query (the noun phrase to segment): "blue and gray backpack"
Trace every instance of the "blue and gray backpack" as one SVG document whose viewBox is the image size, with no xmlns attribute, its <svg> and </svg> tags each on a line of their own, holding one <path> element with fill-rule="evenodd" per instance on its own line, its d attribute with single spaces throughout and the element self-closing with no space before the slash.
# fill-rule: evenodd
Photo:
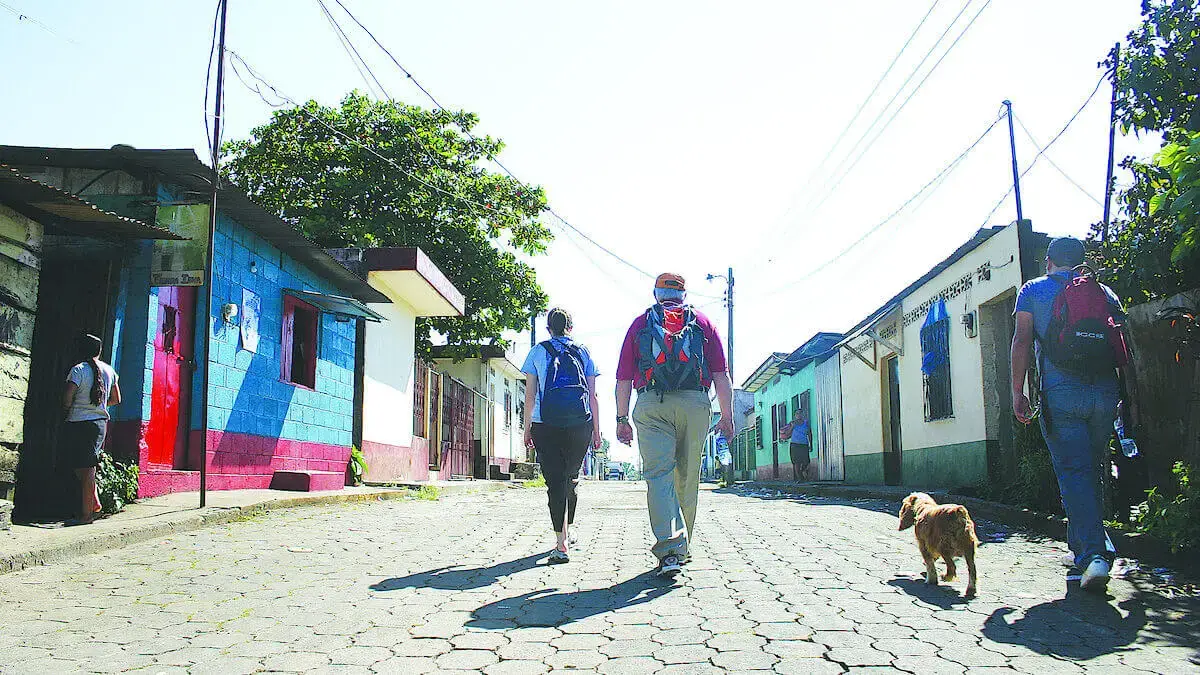
<svg viewBox="0 0 1200 675">
<path fill-rule="evenodd" d="M 540 343 L 550 357 L 540 403 L 541 424 L 557 427 L 569 427 L 591 422 L 590 398 L 587 384 L 583 353 L 579 346 L 572 343 L 557 344 L 553 339 Z"/>
</svg>

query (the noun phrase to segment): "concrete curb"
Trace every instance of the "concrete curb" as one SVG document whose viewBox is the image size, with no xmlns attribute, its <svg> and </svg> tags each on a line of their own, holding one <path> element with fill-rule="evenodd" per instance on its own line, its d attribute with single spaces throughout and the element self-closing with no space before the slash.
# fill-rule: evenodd
<svg viewBox="0 0 1200 675">
<path fill-rule="evenodd" d="M 1066 519 L 1023 508 L 953 493 L 947 490 L 924 490 L 940 503 L 952 502 L 967 506 L 974 518 L 1022 528 L 1058 540 L 1066 540 Z M 1166 544 L 1142 534 L 1110 531 L 1110 535 L 1121 556 L 1165 564 L 1192 577 L 1200 576 L 1200 563 L 1187 556 L 1172 553 Z M 750 482 L 745 484 L 790 494 L 840 498 L 877 499 L 899 504 L 914 488 L 885 489 L 880 486 L 864 486 L 821 484 L 791 484 L 767 482 Z"/>
<path fill-rule="evenodd" d="M 410 484 L 391 490 L 385 489 L 362 493 L 327 494 L 268 500 L 241 506 L 225 507 L 208 507 L 186 512 L 176 512 L 153 516 L 145 522 L 120 523 L 120 527 L 104 528 L 105 520 L 89 527 L 88 537 L 52 542 L 48 545 L 6 554 L 0 552 L 0 574 L 5 574 L 86 554 L 110 550 L 196 529 L 229 523 L 275 510 L 399 499 L 411 496 L 414 489 L 423 484 Z M 440 496 L 452 496 L 503 489 L 503 484 L 480 483 L 449 486 L 438 485 Z"/>
</svg>

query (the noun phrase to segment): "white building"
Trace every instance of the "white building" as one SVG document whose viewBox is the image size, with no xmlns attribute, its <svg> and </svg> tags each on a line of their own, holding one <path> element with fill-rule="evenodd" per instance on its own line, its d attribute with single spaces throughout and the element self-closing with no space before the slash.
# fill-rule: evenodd
<svg viewBox="0 0 1200 675">
<path fill-rule="evenodd" d="M 357 335 L 358 353 L 364 355 L 357 365 L 355 376 L 355 400 L 358 406 L 355 416 L 354 442 L 362 451 L 369 465 L 365 480 L 372 482 L 424 481 L 438 478 L 439 456 L 424 418 L 428 407 L 418 400 L 429 389 L 416 379 L 418 374 L 425 375 L 415 361 L 415 322 L 418 317 L 462 316 L 465 308 L 464 297 L 422 250 L 410 247 L 342 249 L 330 251 L 341 263 L 365 278 L 369 284 L 388 298 L 391 303 L 369 304 L 369 308 L 383 316 L 386 321 L 361 325 Z"/>
<path fill-rule="evenodd" d="M 1023 282 L 1040 274 L 1049 237 L 1033 232 L 1027 220 L 1018 225 L 982 229 L 956 251 L 853 328 L 839 344 L 845 480 L 851 483 L 876 483 L 937 487 L 975 486 L 988 480 L 990 467 L 1012 453 L 1014 431 L 1009 382 L 1011 337 L 1013 332 L 1015 297 Z M 922 372 L 923 356 L 938 352 L 945 358 L 930 357 L 931 372 Z"/>
<path fill-rule="evenodd" d="M 532 462 L 531 452 L 524 447 L 523 430 L 525 415 L 525 377 L 509 352 L 500 346 L 483 345 L 473 349 L 467 358 L 453 358 L 445 348 L 434 348 L 433 356 L 437 369 L 475 393 L 474 432 L 471 464 L 476 478 L 506 478 L 513 462 Z"/>
</svg>

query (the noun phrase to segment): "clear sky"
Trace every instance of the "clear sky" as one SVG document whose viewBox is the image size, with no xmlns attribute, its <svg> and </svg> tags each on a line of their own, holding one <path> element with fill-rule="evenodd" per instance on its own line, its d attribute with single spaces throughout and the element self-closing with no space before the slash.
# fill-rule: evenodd
<svg viewBox="0 0 1200 675">
<path fill-rule="evenodd" d="M 1012 182 L 1006 128 L 1003 122 L 931 193 L 809 280 L 790 284 L 834 256 L 894 211 L 982 133 L 1007 97 L 1041 145 L 1049 140 L 1085 100 L 1101 75 L 1096 63 L 1138 22 L 1139 0 L 1000 0 L 991 3 L 893 123 L 826 199 L 842 159 L 967 1 L 942 0 L 829 162 L 821 160 L 933 0 L 836 2 L 745 0 L 740 2 L 612 0 L 601 2 L 450 0 L 431 2 L 342 0 L 444 105 L 478 112 L 482 131 L 507 141 L 502 160 L 523 180 L 544 185 L 554 208 L 582 230 L 644 270 L 682 272 L 695 292 L 719 297 L 722 286 L 703 277 L 735 267 L 736 379 L 739 383 L 772 351 L 791 351 L 817 331 L 845 331 L 987 224 L 1004 224 L 1016 218 L 1011 199 L 989 219 L 984 218 Z M 0 143 L 84 147 L 193 147 L 205 157 L 204 83 L 215 2 L 4 0 L 0 5 Z M 335 104 L 349 89 L 366 87 L 313 0 L 230 0 L 228 45 L 289 96 Z M 651 281 L 592 248 L 559 238 L 549 256 L 535 261 L 541 283 L 554 302 L 573 311 L 577 337 L 590 346 L 603 373 L 612 375 L 623 331 L 649 300 Z M 1025 214 L 1039 231 L 1083 236 L 1102 209 L 1042 159 L 1022 182 Z M 1047 156 L 1099 200 L 1104 185 L 1109 90 L 1106 84 Z M 229 78 L 225 139 L 241 138 L 268 118 L 270 108 Z M 428 101 L 357 28 L 349 32 L 392 98 L 428 106 Z M 972 0 L 946 38 L 891 106 L 898 106 L 987 0 Z M 1155 143 L 1121 137 L 1117 155 L 1153 153 Z M 1018 157 L 1024 170 L 1037 148 L 1017 127 Z M 720 302 L 694 297 L 725 332 L 727 323 Z M 601 379 L 603 417 L 611 420 L 611 376 Z"/>
</svg>

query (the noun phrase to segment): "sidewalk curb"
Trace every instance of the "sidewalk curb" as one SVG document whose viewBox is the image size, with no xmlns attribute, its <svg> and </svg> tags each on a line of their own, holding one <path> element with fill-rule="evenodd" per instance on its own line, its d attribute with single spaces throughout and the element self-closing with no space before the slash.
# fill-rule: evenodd
<svg viewBox="0 0 1200 675">
<path fill-rule="evenodd" d="M 928 489 L 927 493 L 940 503 L 952 502 L 967 506 L 974 518 L 1022 528 L 1061 541 L 1066 541 L 1066 519 L 1024 508 L 957 494 L 945 489 Z M 902 487 L 885 490 L 870 486 L 818 484 L 792 484 L 753 481 L 741 484 L 790 494 L 842 498 L 878 499 L 899 504 L 907 494 L 917 488 Z M 1111 531 L 1109 533 L 1121 556 L 1142 560 L 1161 562 L 1191 576 L 1200 576 L 1200 564 L 1185 556 L 1171 553 L 1169 546 L 1142 534 Z"/>
<path fill-rule="evenodd" d="M 0 555 L 0 575 L 83 555 L 110 550 L 201 528 L 224 524 L 278 510 L 296 508 L 400 499 L 412 496 L 414 489 L 422 485 L 415 483 L 388 490 L 366 493 L 327 494 L 271 500 L 235 507 L 208 507 L 187 512 L 176 512 L 154 517 L 155 521 L 107 530 L 103 521 L 88 527 L 97 528 L 94 535 L 81 540 L 59 542 L 25 551 Z M 465 484 L 461 486 L 439 486 L 440 496 L 453 496 L 502 489 L 504 484 Z"/>
</svg>

